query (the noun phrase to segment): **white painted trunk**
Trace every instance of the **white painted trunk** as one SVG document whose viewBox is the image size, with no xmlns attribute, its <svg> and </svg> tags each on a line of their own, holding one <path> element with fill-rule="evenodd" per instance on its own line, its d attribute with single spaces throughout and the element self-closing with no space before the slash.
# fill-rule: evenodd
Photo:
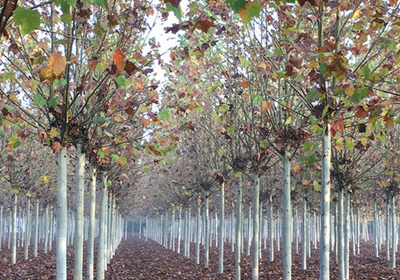
<svg viewBox="0 0 400 280">
<path fill-rule="evenodd" d="M 344 221 L 343 216 L 344 218 L 343 197 L 343 192 L 344 192 L 343 188 L 340 188 L 338 192 L 338 266 L 339 280 L 345 280 L 345 266 L 344 249 L 345 251 L 344 244 Z"/>
<path fill-rule="evenodd" d="M 29 259 L 29 248 L 30 230 L 30 222 L 31 218 L 30 203 L 31 200 L 29 196 L 27 199 L 27 206 L 26 213 L 27 219 L 25 232 L 25 236 L 24 255 L 24 259 L 27 260 Z"/>
<path fill-rule="evenodd" d="M 44 253 L 47 254 L 48 252 L 49 235 L 49 207 L 47 204 L 45 212 L 45 236 Z"/>
<path fill-rule="evenodd" d="M 35 233 L 34 250 L 34 257 L 37 257 L 38 255 L 38 247 L 39 235 L 38 237 L 39 231 L 39 200 L 37 200 L 35 214 Z"/>
<path fill-rule="evenodd" d="M 67 198 L 67 150 L 64 146 L 58 153 L 58 161 L 57 180 L 57 256 L 56 260 L 57 272 L 57 280 L 67 280 L 67 229 L 68 221 Z"/>
<path fill-rule="evenodd" d="M 180 254 L 181 245 L 181 241 L 182 225 L 182 207 L 179 208 L 178 219 L 178 224 L 177 241 L 177 253 Z"/>
<path fill-rule="evenodd" d="M 330 224 L 330 192 L 331 184 L 330 180 L 331 158 L 331 138 L 330 125 L 327 121 L 324 126 L 324 129 L 322 137 L 322 167 L 321 190 L 321 196 L 320 215 L 321 219 L 320 234 L 320 280 L 329 280 L 329 246 Z"/>
<path fill-rule="evenodd" d="M 252 245 L 253 249 L 252 256 L 252 280 L 258 280 L 259 278 L 259 249 L 258 251 L 259 243 L 259 206 L 260 188 L 258 174 L 254 174 L 253 181 L 254 185 L 253 202 L 253 228 Z"/>
<path fill-rule="evenodd" d="M 224 267 L 224 242 L 225 216 L 225 206 L 224 202 L 225 198 L 225 183 L 221 183 L 220 203 L 220 214 L 219 235 L 219 247 L 218 268 L 218 272 L 219 274 L 223 273 Z"/>
<path fill-rule="evenodd" d="M 18 195 L 19 194 L 15 193 L 13 198 L 14 198 L 13 202 L 12 221 L 12 264 L 15 264 L 16 262 L 16 258 L 17 240 L 17 209 Z"/>
<path fill-rule="evenodd" d="M 346 188 L 345 195 L 346 193 L 345 202 L 345 218 L 344 239 L 344 257 L 345 261 L 344 265 L 345 269 L 345 279 L 349 279 L 349 258 L 350 252 L 349 248 L 350 234 L 350 196 L 348 191 Z"/>
<path fill-rule="evenodd" d="M 284 152 L 283 161 L 283 174 L 282 197 L 283 219 L 283 280 L 291 280 L 292 256 L 292 245 L 291 226 L 292 220 L 291 197 L 290 174 L 290 166 L 289 151 L 287 147 Z"/>
<path fill-rule="evenodd" d="M 375 256 L 377 259 L 379 256 L 379 251 L 378 228 L 378 224 L 376 208 L 377 207 L 376 203 L 376 199 L 374 199 L 373 210 L 373 216 L 374 222 L 373 220 L 374 238 Z"/>
<path fill-rule="evenodd" d="M 100 205 L 100 209 L 99 232 L 98 244 L 97 267 L 97 280 L 104 280 L 105 263 L 106 237 L 106 233 L 107 199 L 108 195 L 107 188 L 107 176 L 103 171 L 102 175 L 101 198 Z"/>
<path fill-rule="evenodd" d="M 92 164 L 90 167 L 90 187 L 89 216 L 89 228 L 88 247 L 87 268 L 88 280 L 94 280 L 94 240 L 95 236 L 96 216 L 96 169 Z"/>
<path fill-rule="evenodd" d="M 52 249 L 52 244 L 54 233 L 53 229 L 54 227 L 54 215 L 52 207 L 50 210 L 50 227 L 49 238 L 50 236 L 49 241 L 49 251 L 53 250 Z"/>
<path fill-rule="evenodd" d="M 235 278 L 236 280 L 240 280 L 241 278 L 241 262 L 242 240 L 242 195 L 243 197 L 242 190 L 242 178 L 238 176 L 237 194 L 237 198 L 236 219 L 236 226 L 235 247 Z"/>
<path fill-rule="evenodd" d="M 3 211 L 3 206 L 0 206 L 0 251 L 2 250 L 2 246 L 4 234 L 4 228 Z"/>
<path fill-rule="evenodd" d="M 303 194 L 303 202 L 302 200 L 303 206 L 303 215 L 302 234 L 302 269 L 305 270 L 307 269 L 307 207 L 306 196 L 307 195 Z"/>
<path fill-rule="evenodd" d="M 204 266 L 208 266 L 209 264 L 209 247 L 210 243 L 209 239 L 210 235 L 209 230 L 209 204 L 208 191 L 205 196 L 204 215 L 205 230 L 204 235 Z"/>
<path fill-rule="evenodd" d="M 195 260 L 196 264 L 200 264 L 200 231 L 201 227 L 200 212 L 201 210 L 200 201 L 199 199 L 195 199 L 197 200 L 197 204 L 196 221 L 196 253 Z"/>
<path fill-rule="evenodd" d="M 274 261 L 274 227 L 273 210 L 272 197 L 272 193 L 270 193 L 269 202 L 269 243 L 269 261 L 272 262 Z"/>
<path fill-rule="evenodd" d="M 85 159 L 85 155 L 82 150 L 82 144 L 78 143 L 76 147 L 76 153 L 77 157 L 76 166 L 76 180 L 75 209 L 75 230 L 74 253 L 74 280 L 82 280 L 83 268 L 83 239 L 84 206 L 84 183 Z"/>
<path fill-rule="evenodd" d="M 395 200 L 395 196 L 392 195 L 391 198 L 391 210 L 392 218 L 391 216 L 392 226 L 392 260 L 391 265 L 392 269 L 396 268 L 396 261 L 397 235 L 396 215 L 396 209 Z"/>
</svg>

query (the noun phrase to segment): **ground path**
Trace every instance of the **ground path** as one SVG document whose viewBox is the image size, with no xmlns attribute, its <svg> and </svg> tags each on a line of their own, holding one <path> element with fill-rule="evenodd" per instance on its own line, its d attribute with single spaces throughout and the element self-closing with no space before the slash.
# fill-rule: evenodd
<svg viewBox="0 0 400 280">
<path fill-rule="evenodd" d="M 225 271 L 222 275 L 217 274 L 218 262 L 218 251 L 216 247 L 210 247 L 210 266 L 196 265 L 194 259 L 195 247 L 192 243 L 191 252 L 191 257 L 187 258 L 182 255 L 165 248 L 152 240 L 141 239 L 137 237 L 132 237 L 122 240 L 106 272 L 106 280 L 178 280 L 182 279 L 199 280 L 219 280 L 234 279 L 234 254 L 231 250 L 231 246 L 227 243 L 225 254 Z M 17 265 L 11 265 L 10 261 L 11 251 L 3 246 L 3 250 L 0 253 L 0 280 L 54 280 L 56 272 L 54 247 L 46 256 L 43 252 L 43 244 L 40 244 L 38 258 L 31 258 L 27 261 L 23 261 L 23 247 L 17 249 Z M 385 249 L 383 245 L 380 252 L 380 258 L 375 258 L 373 244 L 369 243 L 362 243 L 360 256 L 350 256 L 350 272 L 351 280 L 379 280 L 400 279 L 400 268 L 392 269 L 388 267 L 388 263 L 384 257 Z M 301 270 L 301 254 L 293 254 L 293 280 L 311 280 L 318 279 L 319 263 L 318 250 L 312 249 L 312 256 L 308 261 L 308 271 Z M 262 259 L 260 265 L 260 280 L 281 280 L 282 269 L 281 252 L 276 252 L 274 262 L 268 262 L 268 249 L 262 251 Z M 251 258 L 244 255 L 242 262 L 242 280 L 251 280 Z M 73 278 L 73 246 L 68 246 L 68 280 Z M 338 279 L 336 268 L 333 255 L 331 255 L 331 279 Z M 29 256 L 33 255 L 32 247 Z M 84 271 L 86 271 L 86 263 L 84 263 Z M 397 260 L 400 266 L 400 259 Z M 203 255 L 201 251 L 201 261 Z"/>
</svg>

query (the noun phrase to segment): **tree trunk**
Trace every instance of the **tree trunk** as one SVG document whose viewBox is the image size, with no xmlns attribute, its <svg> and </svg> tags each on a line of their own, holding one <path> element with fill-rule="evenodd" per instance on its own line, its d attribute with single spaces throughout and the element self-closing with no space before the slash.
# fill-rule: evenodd
<svg viewBox="0 0 400 280">
<path fill-rule="evenodd" d="M 273 193 L 270 193 L 269 202 L 269 239 L 270 243 L 269 250 L 269 261 L 272 262 L 274 261 L 274 226 L 273 213 L 272 194 Z"/>
<path fill-rule="evenodd" d="M 196 264 L 200 264 L 200 230 L 201 226 L 200 213 L 201 210 L 200 199 L 195 199 L 197 200 L 197 204 L 196 221 L 196 253 L 195 260 Z M 172 224 L 172 229 L 174 226 L 174 224 Z"/>
<path fill-rule="evenodd" d="M 392 226 L 392 260 L 391 265 L 392 269 L 396 268 L 396 257 L 397 239 L 397 233 L 396 218 L 396 214 L 395 197 L 393 194 L 391 197 L 391 202 Z"/>
<path fill-rule="evenodd" d="M 57 271 L 57 280 L 67 280 L 67 230 L 68 221 L 67 198 L 67 150 L 64 146 L 58 153 L 57 189 L 57 255 L 56 259 Z"/>
<path fill-rule="evenodd" d="M 13 215 L 12 224 L 12 264 L 15 264 L 16 262 L 16 258 L 17 240 L 17 207 L 18 195 L 16 192 L 14 195 L 13 208 L 13 212 L 12 210 Z"/>
<path fill-rule="evenodd" d="M 88 247 L 87 268 L 88 280 L 94 280 L 94 240 L 95 236 L 96 216 L 96 169 L 92 163 L 90 169 L 90 190 L 89 213 L 89 230 Z"/>
<path fill-rule="evenodd" d="M 104 280 L 105 264 L 106 239 L 106 233 L 107 207 L 107 199 L 108 195 L 107 188 L 107 176 L 103 171 L 102 176 L 101 197 L 100 206 L 100 210 L 99 231 L 98 246 L 97 267 L 96 272 L 97 270 L 97 280 Z"/>
<path fill-rule="evenodd" d="M 290 168 L 289 149 L 288 146 L 285 150 L 283 158 L 283 184 L 282 191 L 283 195 L 282 199 L 283 215 L 283 280 L 291 280 L 292 255 L 292 248 L 291 225 L 292 220 L 291 197 L 290 174 Z"/>
<path fill-rule="evenodd" d="M 386 204 L 386 214 L 385 212 L 386 219 L 385 234 L 386 232 L 385 239 L 385 248 L 386 258 L 389 262 L 390 258 L 390 238 L 389 236 L 390 232 L 389 227 L 390 229 L 390 199 L 389 192 L 387 193 Z"/>
<path fill-rule="evenodd" d="M 379 244 L 378 235 L 378 223 L 376 209 L 377 205 L 376 204 L 376 199 L 374 199 L 373 210 L 373 216 L 374 222 L 373 220 L 374 237 L 375 257 L 378 258 L 379 256 L 379 247 L 378 242 Z"/>
<path fill-rule="evenodd" d="M 343 192 L 344 192 L 343 188 L 340 188 L 338 194 L 338 266 L 339 280 L 345 280 L 345 271 L 344 244 L 344 226 L 343 221 L 344 223 L 343 215 L 344 217 L 343 198 Z"/>
<path fill-rule="evenodd" d="M 254 178 L 253 181 L 254 185 L 253 202 L 253 227 L 252 246 L 253 250 L 252 255 L 252 280 L 258 280 L 259 278 L 259 249 L 258 251 L 259 243 L 259 206 L 260 188 L 258 174 L 254 174 Z"/>
<path fill-rule="evenodd" d="M 38 255 L 38 247 L 39 235 L 38 237 L 39 231 L 39 201 L 38 199 L 36 204 L 35 219 L 35 233 L 34 250 L 34 257 L 37 257 Z"/>
<path fill-rule="evenodd" d="M 224 243 L 225 217 L 225 210 L 224 206 L 225 206 L 224 202 L 225 198 L 225 182 L 221 184 L 220 205 L 220 212 L 219 235 L 219 246 L 218 267 L 218 272 L 219 274 L 223 273 L 224 267 Z"/>
<path fill-rule="evenodd" d="M 307 207 L 306 196 L 304 192 L 303 197 L 303 215 L 302 234 L 302 269 L 305 270 L 307 269 Z"/>
<path fill-rule="evenodd" d="M 30 230 L 30 221 L 31 217 L 30 206 L 30 197 L 28 197 L 27 200 L 27 207 L 26 214 L 27 218 L 25 234 L 25 238 L 24 255 L 24 259 L 27 260 L 29 259 L 29 248 Z"/>
<path fill-rule="evenodd" d="M 330 192 L 331 184 L 330 180 L 331 158 L 331 139 L 330 124 L 326 121 L 324 128 L 322 139 L 322 167 L 321 190 L 321 196 L 320 215 L 321 219 L 320 236 L 320 280 L 329 280 L 329 245 L 330 223 Z"/>
<path fill-rule="evenodd" d="M 209 204 L 208 191 L 205 196 L 204 217 L 205 226 L 204 239 L 204 266 L 208 266 L 209 264 L 209 243 L 210 245 L 209 238 Z"/>
<path fill-rule="evenodd" d="M 236 226 L 235 247 L 235 278 L 236 280 L 240 280 L 241 278 L 241 261 L 242 239 L 242 177 L 240 176 L 238 177 L 237 194 L 237 205 L 236 216 L 237 214 L 236 221 Z"/>
<path fill-rule="evenodd" d="M 44 253 L 47 254 L 48 252 L 49 235 L 49 207 L 47 204 L 45 212 L 45 236 Z"/>
</svg>

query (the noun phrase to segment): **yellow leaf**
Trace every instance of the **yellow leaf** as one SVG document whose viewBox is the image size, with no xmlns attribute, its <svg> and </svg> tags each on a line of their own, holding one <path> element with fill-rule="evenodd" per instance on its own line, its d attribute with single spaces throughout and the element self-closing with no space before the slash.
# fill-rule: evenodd
<svg viewBox="0 0 400 280">
<path fill-rule="evenodd" d="M 53 127 L 52 127 L 49 133 L 48 133 L 50 138 L 54 138 L 59 136 L 59 132 L 57 128 Z"/>
<path fill-rule="evenodd" d="M 345 92 L 348 96 L 353 96 L 355 89 L 353 84 L 348 84 L 350 85 L 344 85 L 343 88 Z"/>
<path fill-rule="evenodd" d="M 354 12 L 354 16 L 353 14 L 354 19 L 356 19 L 360 18 L 360 14 L 361 10 L 360 7 L 358 10 L 357 8 Z"/>
<path fill-rule="evenodd" d="M 368 142 L 367 138 L 361 138 L 360 140 L 362 145 L 365 146 L 367 145 L 367 140 Z"/>
<path fill-rule="evenodd" d="M 18 103 L 19 101 L 16 95 L 12 94 L 10 94 L 9 97 L 11 100 Z"/>
<path fill-rule="evenodd" d="M 314 60 L 312 61 L 310 61 L 309 66 L 311 68 L 317 68 L 319 64 L 318 61 Z"/>
</svg>

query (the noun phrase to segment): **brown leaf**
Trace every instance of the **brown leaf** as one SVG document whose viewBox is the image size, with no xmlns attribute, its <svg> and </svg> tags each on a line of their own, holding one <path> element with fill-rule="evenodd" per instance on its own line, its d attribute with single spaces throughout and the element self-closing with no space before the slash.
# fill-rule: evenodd
<svg viewBox="0 0 400 280">
<path fill-rule="evenodd" d="M 175 7 L 179 7 L 179 5 L 181 1 L 182 0 L 165 0 L 165 3 L 169 3 L 173 6 Z"/>
<path fill-rule="evenodd" d="M 126 62 L 125 58 L 125 54 L 121 51 L 119 47 L 118 46 L 115 52 L 112 56 L 113 58 L 113 60 L 118 70 L 122 72 L 125 68 Z"/>
<path fill-rule="evenodd" d="M 126 63 L 124 69 L 127 73 L 129 75 L 131 75 L 137 72 L 138 70 L 139 72 L 139 69 L 134 63 L 129 61 L 130 60 L 126 60 Z"/>
<path fill-rule="evenodd" d="M 135 116 L 135 110 L 131 107 L 127 108 L 125 111 L 128 115 L 133 116 Z"/>
<path fill-rule="evenodd" d="M 193 30 L 196 29 L 198 29 L 205 33 L 209 32 L 208 31 L 211 27 L 215 27 L 215 24 L 212 22 L 208 20 L 201 20 L 197 22 L 196 22 L 194 26 L 193 25 Z"/>
</svg>

